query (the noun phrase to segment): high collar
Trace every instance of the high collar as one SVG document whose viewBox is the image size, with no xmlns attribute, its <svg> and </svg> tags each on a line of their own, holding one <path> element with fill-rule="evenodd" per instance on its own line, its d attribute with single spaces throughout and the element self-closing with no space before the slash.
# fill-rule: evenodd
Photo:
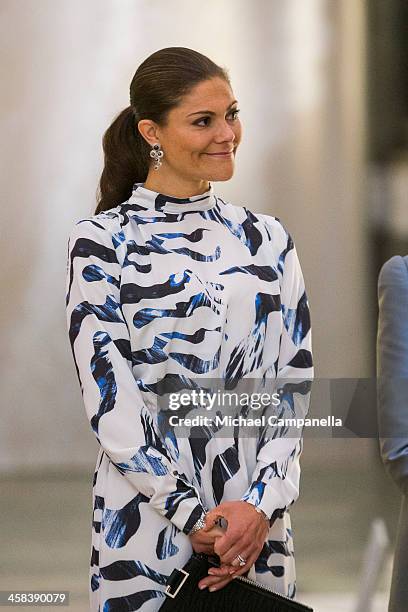
<svg viewBox="0 0 408 612">
<path fill-rule="evenodd" d="M 175 197 L 153 191 L 144 187 L 144 183 L 140 182 L 136 182 L 133 186 L 132 194 L 128 204 L 134 204 L 159 211 L 172 213 L 198 211 L 204 211 L 213 207 L 217 201 L 213 190 L 213 186 L 210 182 L 210 187 L 205 193 L 183 198 Z"/>
</svg>

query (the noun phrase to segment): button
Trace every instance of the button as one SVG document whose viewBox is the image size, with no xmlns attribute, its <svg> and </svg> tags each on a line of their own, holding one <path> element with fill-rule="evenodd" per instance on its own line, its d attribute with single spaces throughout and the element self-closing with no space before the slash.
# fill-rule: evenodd
<svg viewBox="0 0 408 612">
<path fill-rule="evenodd" d="M 177 470 L 175 470 L 172 472 L 174 476 L 178 476 L 178 474 L 179 474 Z"/>
</svg>

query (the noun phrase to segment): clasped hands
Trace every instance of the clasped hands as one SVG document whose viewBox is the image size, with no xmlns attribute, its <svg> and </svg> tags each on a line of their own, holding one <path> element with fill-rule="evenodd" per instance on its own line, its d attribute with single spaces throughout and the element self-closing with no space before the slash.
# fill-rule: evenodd
<svg viewBox="0 0 408 612">
<path fill-rule="evenodd" d="M 246 573 L 257 559 L 264 545 L 269 528 L 269 524 L 262 515 L 257 512 L 252 504 L 242 500 L 225 502 L 208 512 L 205 516 L 206 526 L 190 536 L 192 545 L 195 552 L 200 552 L 210 555 L 214 553 L 219 556 L 221 563 L 220 568 L 209 568 L 209 574 L 198 583 L 199 589 L 208 587 L 211 592 L 226 586 L 235 577 Z M 215 524 L 220 517 L 224 517 L 227 521 L 228 525 L 226 530 Z M 245 565 L 240 566 L 239 555 L 246 561 Z"/>
</svg>

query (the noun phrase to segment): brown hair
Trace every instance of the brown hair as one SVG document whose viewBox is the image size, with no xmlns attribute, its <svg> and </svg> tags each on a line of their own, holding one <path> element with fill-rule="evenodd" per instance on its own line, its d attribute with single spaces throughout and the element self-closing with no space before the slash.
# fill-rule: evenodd
<svg viewBox="0 0 408 612">
<path fill-rule="evenodd" d="M 150 159 L 150 146 L 139 132 L 136 124 L 142 119 L 149 119 L 161 126 L 165 126 L 168 112 L 179 104 L 182 97 L 191 91 L 195 85 L 209 78 L 220 77 L 230 84 L 228 72 L 201 53 L 185 47 L 168 47 L 155 52 L 141 63 L 132 79 L 130 87 L 130 105 L 119 113 L 103 135 L 104 167 L 99 183 L 95 214 L 114 207 L 130 198 L 133 186 L 137 182 L 144 182 L 148 175 Z"/>
</svg>

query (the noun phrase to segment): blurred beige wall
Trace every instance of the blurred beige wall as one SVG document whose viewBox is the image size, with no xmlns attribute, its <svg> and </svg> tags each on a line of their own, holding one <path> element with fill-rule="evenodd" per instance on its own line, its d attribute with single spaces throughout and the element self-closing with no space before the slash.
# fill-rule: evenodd
<svg viewBox="0 0 408 612">
<path fill-rule="evenodd" d="M 215 184 L 217 194 L 237 204 L 279 216 L 294 237 L 302 263 L 312 312 L 316 374 L 321 377 L 369 376 L 372 356 L 366 312 L 368 298 L 366 248 L 364 141 L 365 137 L 364 18 L 363 0 L 284 0 L 210 0 L 206 2 L 174 0 L 2 0 L 1 32 L 3 89 L 2 104 L 2 206 L 1 259 L 3 296 L 0 322 L 2 351 L 1 388 L 0 469 L 4 471 L 34 467 L 77 467 L 94 465 L 97 445 L 86 420 L 67 337 L 65 322 L 65 287 L 67 236 L 75 220 L 91 214 L 95 206 L 95 192 L 102 165 L 101 136 L 115 114 L 128 104 L 128 88 L 135 70 L 147 55 L 165 46 L 194 47 L 228 68 L 241 111 L 244 132 L 233 180 Z"/>
</svg>

